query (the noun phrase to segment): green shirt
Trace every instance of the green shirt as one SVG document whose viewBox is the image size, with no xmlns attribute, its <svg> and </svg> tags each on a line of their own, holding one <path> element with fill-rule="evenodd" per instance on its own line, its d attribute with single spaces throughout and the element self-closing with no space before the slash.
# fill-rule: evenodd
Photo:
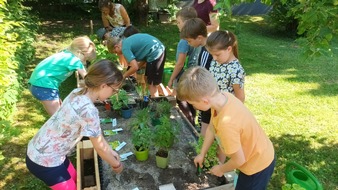
<svg viewBox="0 0 338 190">
<path fill-rule="evenodd" d="M 61 83 L 65 80 L 70 76 L 78 69 L 85 69 L 80 59 L 73 54 L 69 50 L 64 50 L 49 57 L 40 62 L 36 67 L 33 72 L 29 80 L 30 84 L 35 86 L 47 88 L 58 89 Z"/>
<path fill-rule="evenodd" d="M 165 50 L 165 48 L 161 41 L 159 40 L 155 37 L 148 34 L 142 33 L 138 33 L 131 36 L 130 36 L 122 41 L 122 52 L 129 64 L 134 58 L 137 61 L 142 61 L 151 62 L 159 58 Z"/>
</svg>

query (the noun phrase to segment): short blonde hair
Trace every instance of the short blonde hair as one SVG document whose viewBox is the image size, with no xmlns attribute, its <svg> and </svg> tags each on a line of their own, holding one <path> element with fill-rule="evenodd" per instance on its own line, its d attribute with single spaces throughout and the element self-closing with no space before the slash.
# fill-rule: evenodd
<svg viewBox="0 0 338 190">
<path fill-rule="evenodd" d="M 212 96 L 217 92 L 219 92 L 219 88 L 217 83 L 215 79 L 211 73 L 206 69 L 202 67 L 199 66 L 195 66 L 190 68 L 186 70 L 180 78 L 179 81 L 177 89 L 177 98 L 182 101 L 198 101 L 202 98 L 208 96 Z"/>
</svg>

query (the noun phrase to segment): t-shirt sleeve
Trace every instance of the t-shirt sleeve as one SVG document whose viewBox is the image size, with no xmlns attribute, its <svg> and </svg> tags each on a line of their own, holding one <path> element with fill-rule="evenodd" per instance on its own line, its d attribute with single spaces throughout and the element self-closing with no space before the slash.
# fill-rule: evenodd
<svg viewBox="0 0 338 190">
<path fill-rule="evenodd" d="M 123 43 L 122 48 L 122 52 L 128 63 L 130 63 L 133 59 L 137 59 L 136 58 L 132 51 L 131 52 L 131 48 L 129 44 L 128 43 L 124 43 L 124 41 L 121 43 Z"/>
<path fill-rule="evenodd" d="M 241 88 L 243 88 L 245 81 L 245 73 L 244 69 L 239 65 L 237 64 L 235 65 L 234 65 L 230 71 L 231 79 L 230 83 L 232 84 L 230 85 L 239 84 Z"/>
</svg>

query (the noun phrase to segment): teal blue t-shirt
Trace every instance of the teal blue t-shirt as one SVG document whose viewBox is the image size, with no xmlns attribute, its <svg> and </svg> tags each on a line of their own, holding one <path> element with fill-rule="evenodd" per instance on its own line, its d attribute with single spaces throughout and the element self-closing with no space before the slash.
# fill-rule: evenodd
<svg viewBox="0 0 338 190">
<path fill-rule="evenodd" d="M 81 60 L 69 51 L 68 50 L 64 50 L 49 57 L 40 62 L 36 67 L 33 72 L 29 80 L 30 84 L 35 86 L 47 88 L 58 89 L 61 83 L 65 80 L 70 76 L 78 69 L 84 69 L 84 65 L 82 64 Z"/>
<path fill-rule="evenodd" d="M 160 57 L 165 50 L 165 48 L 161 41 L 159 40 L 155 37 L 148 34 L 142 33 L 138 33 L 131 36 L 130 36 L 122 41 L 122 52 L 129 64 L 134 58 L 137 61 L 142 61 L 151 62 L 155 60 Z"/>
</svg>

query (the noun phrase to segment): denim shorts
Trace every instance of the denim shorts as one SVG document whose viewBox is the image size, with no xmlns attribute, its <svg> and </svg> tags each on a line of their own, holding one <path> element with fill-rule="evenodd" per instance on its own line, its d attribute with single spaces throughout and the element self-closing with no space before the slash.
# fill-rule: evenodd
<svg viewBox="0 0 338 190">
<path fill-rule="evenodd" d="M 37 99 L 41 101 L 46 101 L 59 100 L 59 91 L 56 89 L 55 89 L 40 87 L 32 85 L 29 84 L 29 89 L 32 95 Z"/>
</svg>

